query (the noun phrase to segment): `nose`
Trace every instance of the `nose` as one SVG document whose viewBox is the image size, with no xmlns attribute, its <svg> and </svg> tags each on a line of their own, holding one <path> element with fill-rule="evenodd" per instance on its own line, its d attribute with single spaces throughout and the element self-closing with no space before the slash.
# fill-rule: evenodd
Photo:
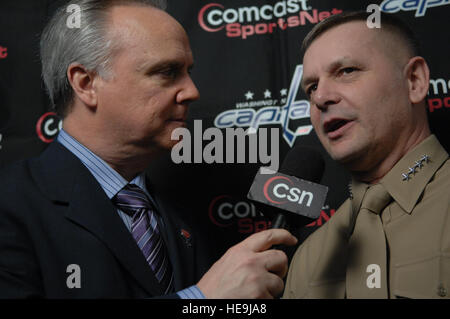
<svg viewBox="0 0 450 319">
<path fill-rule="evenodd" d="M 321 80 L 318 84 L 316 89 L 311 95 L 310 99 L 312 104 L 316 106 L 319 110 L 324 111 L 331 105 L 338 104 L 341 99 L 340 95 L 338 94 L 337 89 L 331 82 L 326 80 Z"/>
<path fill-rule="evenodd" d="M 180 104 L 189 104 L 189 103 L 197 100 L 200 98 L 200 94 L 196 86 L 192 80 L 190 76 L 187 76 L 184 82 L 182 89 L 178 92 L 177 97 L 177 103 Z"/>
</svg>

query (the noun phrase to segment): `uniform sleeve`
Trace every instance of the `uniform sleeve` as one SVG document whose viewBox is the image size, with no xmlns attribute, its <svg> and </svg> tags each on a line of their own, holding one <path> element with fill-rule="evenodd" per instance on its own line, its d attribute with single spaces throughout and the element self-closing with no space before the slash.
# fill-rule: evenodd
<svg viewBox="0 0 450 319">
<path fill-rule="evenodd" d="M 331 219 L 312 234 L 302 243 L 295 253 L 290 264 L 283 298 L 343 298 L 345 295 L 345 279 L 347 248 L 348 235 L 351 230 L 350 202 L 347 202 L 342 205 Z"/>
<path fill-rule="evenodd" d="M 302 298 L 307 294 L 308 288 L 308 281 L 309 275 L 307 271 L 306 256 L 306 247 L 308 243 L 306 242 L 299 246 L 297 250 L 294 255 L 289 267 L 288 275 L 286 280 L 286 284 L 283 296 L 283 299 L 298 299 Z"/>
</svg>

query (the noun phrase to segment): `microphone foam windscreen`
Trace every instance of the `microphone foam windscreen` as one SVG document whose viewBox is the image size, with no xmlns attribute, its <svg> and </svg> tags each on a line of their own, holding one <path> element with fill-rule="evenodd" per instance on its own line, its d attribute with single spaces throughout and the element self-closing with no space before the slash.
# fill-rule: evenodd
<svg viewBox="0 0 450 319">
<path fill-rule="evenodd" d="M 312 182 L 319 183 L 322 177 L 324 170 L 325 163 L 321 154 L 317 150 L 310 148 L 302 146 L 296 146 L 288 151 L 279 171 L 281 173 L 288 175 L 297 177 L 301 179 L 307 180 Z"/>
</svg>

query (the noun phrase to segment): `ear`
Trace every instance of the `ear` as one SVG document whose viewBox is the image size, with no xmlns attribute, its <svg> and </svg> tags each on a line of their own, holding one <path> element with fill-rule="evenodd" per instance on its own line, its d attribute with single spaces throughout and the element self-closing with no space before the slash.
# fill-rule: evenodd
<svg viewBox="0 0 450 319">
<path fill-rule="evenodd" d="M 416 104 L 422 102 L 425 98 L 428 92 L 429 88 L 429 69 L 425 59 L 419 56 L 411 58 L 407 65 L 405 67 L 406 76 L 408 81 L 409 89 L 409 96 L 411 103 Z"/>
<path fill-rule="evenodd" d="M 73 63 L 68 66 L 67 72 L 67 76 L 76 96 L 88 107 L 93 110 L 97 107 L 97 93 L 95 89 L 94 81 L 96 76 L 95 73 L 89 71 L 82 65 L 78 63 Z"/>
</svg>

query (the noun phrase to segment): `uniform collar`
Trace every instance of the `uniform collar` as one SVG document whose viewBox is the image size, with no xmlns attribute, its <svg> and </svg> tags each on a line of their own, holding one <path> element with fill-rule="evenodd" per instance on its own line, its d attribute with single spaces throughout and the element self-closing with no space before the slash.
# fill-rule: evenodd
<svg viewBox="0 0 450 319">
<path fill-rule="evenodd" d="M 448 157 L 448 154 L 434 135 L 432 134 L 401 158 L 387 174 L 382 178 L 380 182 L 386 189 L 395 201 L 409 214 L 410 214 L 418 201 L 427 184 Z M 353 178 L 351 184 L 351 192 L 352 204 L 354 212 L 359 210 L 362 200 L 367 189 L 370 185 L 366 183 L 360 182 Z"/>
<path fill-rule="evenodd" d="M 354 214 L 356 214 L 359 210 L 365 193 L 369 187 L 370 186 L 369 184 L 358 181 L 353 177 L 352 176 L 352 180 L 349 186 L 350 188 L 350 197 L 352 200 L 352 209 Z"/>
<path fill-rule="evenodd" d="M 430 135 L 398 161 L 392 169 L 384 176 L 380 182 L 387 190 L 394 199 L 409 215 L 418 201 L 426 186 L 436 172 L 448 158 L 448 154 L 439 142 L 435 135 Z"/>
</svg>

